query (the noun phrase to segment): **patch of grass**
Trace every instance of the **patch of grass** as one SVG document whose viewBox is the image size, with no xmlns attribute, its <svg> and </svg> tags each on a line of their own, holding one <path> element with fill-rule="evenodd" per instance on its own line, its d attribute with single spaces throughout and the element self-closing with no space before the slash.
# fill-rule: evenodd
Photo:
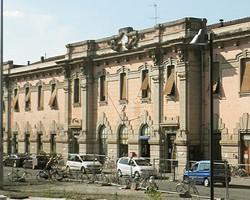
<svg viewBox="0 0 250 200">
<path fill-rule="evenodd" d="M 158 191 L 154 189 L 150 189 L 145 192 L 148 196 L 150 200 L 161 200 L 161 192 Z"/>
</svg>

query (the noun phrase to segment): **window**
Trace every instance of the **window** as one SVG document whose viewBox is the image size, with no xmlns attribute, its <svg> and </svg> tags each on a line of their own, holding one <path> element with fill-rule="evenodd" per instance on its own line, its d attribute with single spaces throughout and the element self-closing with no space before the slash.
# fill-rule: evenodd
<svg viewBox="0 0 250 200">
<path fill-rule="evenodd" d="M 212 82 L 213 86 L 213 94 L 217 94 L 219 93 L 220 79 L 220 69 L 219 62 L 215 62 L 214 64 L 213 62 L 213 78 L 212 76 L 213 84 Z"/>
<path fill-rule="evenodd" d="M 142 94 L 142 98 L 148 98 L 149 94 L 149 77 L 148 70 L 143 70 L 142 73 L 142 83 L 141 88 Z"/>
<path fill-rule="evenodd" d="M 126 80 L 126 73 L 121 73 L 120 76 L 120 100 L 125 100 L 127 99 L 127 95 Z"/>
<path fill-rule="evenodd" d="M 100 77 L 100 101 L 106 101 L 107 100 L 106 97 L 106 89 L 107 91 L 106 84 L 106 78 L 104 75 Z"/>
<path fill-rule="evenodd" d="M 50 136 L 50 152 L 52 153 L 56 153 L 56 134 L 52 133 Z"/>
<path fill-rule="evenodd" d="M 56 94 L 57 96 L 56 84 L 52 84 L 51 89 L 51 97 L 49 103 L 49 107 L 50 105 L 51 109 L 56 109 L 57 107 L 57 98 Z"/>
<path fill-rule="evenodd" d="M 124 156 L 128 156 L 128 130 L 126 126 L 124 125 L 120 128 L 119 135 L 119 155 L 120 157 Z"/>
<path fill-rule="evenodd" d="M 14 131 L 16 132 L 13 132 L 12 143 L 12 151 L 10 151 L 14 154 L 18 153 L 18 132 Z"/>
<path fill-rule="evenodd" d="M 241 62 L 241 68 L 240 85 L 240 92 L 243 93 L 249 93 L 250 91 L 250 59 L 242 59 Z"/>
<path fill-rule="evenodd" d="M 148 125 L 147 124 L 143 125 L 143 126 L 141 130 L 140 138 L 139 139 L 140 149 L 140 153 L 141 157 L 144 157 L 149 158 L 150 156 L 150 146 L 149 142 L 150 136 L 150 129 Z"/>
<path fill-rule="evenodd" d="M 164 92 L 165 95 L 171 96 L 175 95 L 175 73 L 174 66 L 168 66 L 167 71 L 167 81 L 165 85 Z"/>
<path fill-rule="evenodd" d="M 26 87 L 25 90 L 25 111 L 30 111 L 31 109 L 31 92 L 29 87 Z"/>
<path fill-rule="evenodd" d="M 38 132 L 37 135 L 37 154 L 40 154 L 43 150 L 42 136 L 42 132 Z"/>
<path fill-rule="evenodd" d="M 99 143 L 100 141 L 99 146 L 100 144 L 99 151 L 100 155 L 107 155 L 107 130 L 105 126 L 103 126 L 100 128 L 99 137 Z"/>
<path fill-rule="evenodd" d="M 79 78 L 75 78 L 77 79 L 74 79 L 74 104 L 76 104 L 80 103 L 80 85 Z"/>
<path fill-rule="evenodd" d="M 18 95 L 19 97 L 18 90 L 19 89 L 15 89 L 14 92 L 14 96 L 12 104 L 14 111 L 18 112 L 19 110 Z"/>
<path fill-rule="evenodd" d="M 28 153 L 29 155 L 30 151 L 30 135 L 28 131 L 27 133 L 26 131 L 24 140 L 25 144 L 25 153 Z"/>
<path fill-rule="evenodd" d="M 40 84 L 38 87 L 38 110 L 42 110 L 43 108 L 43 98 L 42 91 L 42 87 Z"/>
</svg>

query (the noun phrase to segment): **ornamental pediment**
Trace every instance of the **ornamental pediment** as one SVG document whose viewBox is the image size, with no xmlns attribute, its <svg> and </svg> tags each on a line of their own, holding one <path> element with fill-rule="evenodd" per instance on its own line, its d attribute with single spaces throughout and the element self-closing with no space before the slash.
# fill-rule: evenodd
<svg viewBox="0 0 250 200">
<path fill-rule="evenodd" d="M 81 128 L 82 126 L 82 120 L 81 120 L 77 118 L 73 118 L 70 122 L 70 123 L 69 127 L 72 128 Z"/>
<path fill-rule="evenodd" d="M 119 30 L 119 34 L 118 36 L 114 36 L 109 42 L 109 45 L 112 50 L 119 52 L 128 50 L 132 49 L 137 48 L 138 42 L 141 37 L 142 39 L 142 34 L 139 34 L 138 31 L 134 31 L 132 27 L 127 27 Z"/>
</svg>

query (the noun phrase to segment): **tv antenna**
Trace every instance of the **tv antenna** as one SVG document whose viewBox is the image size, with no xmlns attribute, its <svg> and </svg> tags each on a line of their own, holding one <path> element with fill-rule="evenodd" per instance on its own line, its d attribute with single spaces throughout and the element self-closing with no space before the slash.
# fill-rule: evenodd
<svg viewBox="0 0 250 200">
<path fill-rule="evenodd" d="M 153 19 L 155 20 L 155 26 L 157 23 L 158 15 L 157 10 L 157 6 L 158 6 L 154 1 L 153 5 L 154 9 L 154 15 Z"/>
</svg>

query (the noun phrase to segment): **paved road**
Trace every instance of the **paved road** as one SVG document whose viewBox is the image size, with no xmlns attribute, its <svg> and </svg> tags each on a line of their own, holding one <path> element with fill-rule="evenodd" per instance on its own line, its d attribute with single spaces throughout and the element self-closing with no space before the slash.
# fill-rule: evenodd
<svg viewBox="0 0 250 200">
<path fill-rule="evenodd" d="M 128 195 L 134 197 L 134 199 L 145 199 L 145 195 L 143 191 L 122 190 L 118 187 L 112 186 L 102 186 L 95 184 L 89 184 L 77 182 L 61 182 L 51 183 L 47 181 L 39 182 L 35 179 L 35 175 L 37 172 L 37 170 L 28 170 L 33 174 L 33 178 L 30 183 L 12 183 L 7 180 L 7 174 L 12 168 L 5 168 L 4 178 L 5 182 L 5 186 L 6 190 L 19 193 L 25 192 L 29 194 L 34 193 L 38 195 L 41 195 L 45 193 L 66 193 L 70 192 L 77 193 L 84 193 L 84 195 L 95 195 L 97 199 L 104 194 L 106 199 L 114 199 L 116 195 L 122 195 L 126 200 Z M 229 195 L 229 199 L 245 200 L 250 199 L 250 178 L 233 178 L 228 189 Z M 156 180 L 159 185 L 159 189 L 168 193 L 161 195 L 167 197 L 167 199 L 178 199 L 178 195 L 174 193 L 177 182 L 171 181 L 160 181 Z M 225 198 L 227 190 L 219 184 L 215 186 L 215 197 L 220 198 Z M 202 186 L 197 186 L 200 194 L 204 198 L 209 196 L 209 188 Z M 113 196 L 109 194 L 113 194 L 114 198 Z"/>
</svg>

